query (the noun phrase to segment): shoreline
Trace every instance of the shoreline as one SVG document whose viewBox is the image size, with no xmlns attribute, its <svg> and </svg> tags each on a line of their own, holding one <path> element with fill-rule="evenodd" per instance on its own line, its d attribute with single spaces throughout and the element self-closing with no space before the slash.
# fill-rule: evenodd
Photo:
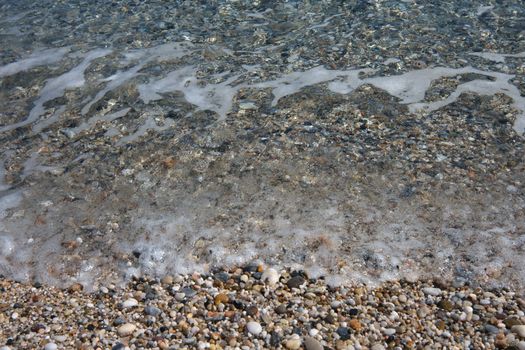
<svg viewBox="0 0 525 350">
<path fill-rule="evenodd" d="M 216 349 L 373 349 L 432 349 L 436 348 L 461 349 L 525 349 L 525 297 L 523 291 L 504 288 L 488 289 L 459 286 L 436 280 L 382 282 L 377 288 L 361 285 L 330 287 L 321 279 L 309 279 L 302 271 L 276 270 L 259 265 L 206 274 L 169 276 L 159 279 L 141 277 L 132 279 L 124 288 L 108 285 L 88 293 L 77 283 L 64 290 L 46 285 L 13 282 L 4 278 L 0 278 L 0 349 Z"/>
</svg>

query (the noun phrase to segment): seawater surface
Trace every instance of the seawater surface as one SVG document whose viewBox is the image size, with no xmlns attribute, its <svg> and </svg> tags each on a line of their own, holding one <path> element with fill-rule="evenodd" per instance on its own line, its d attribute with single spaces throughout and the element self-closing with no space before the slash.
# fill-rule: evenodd
<svg viewBox="0 0 525 350">
<path fill-rule="evenodd" d="M 0 1 L 0 274 L 20 280 L 38 280 L 60 285 L 77 281 L 90 284 L 144 274 L 157 275 L 219 269 L 255 262 L 306 270 L 310 277 L 325 277 L 331 283 L 376 282 L 400 278 L 442 277 L 461 283 L 522 287 L 525 276 L 524 146 L 525 114 L 525 10 L 520 1 L 380 1 L 112 1 L 67 1 Z"/>
</svg>

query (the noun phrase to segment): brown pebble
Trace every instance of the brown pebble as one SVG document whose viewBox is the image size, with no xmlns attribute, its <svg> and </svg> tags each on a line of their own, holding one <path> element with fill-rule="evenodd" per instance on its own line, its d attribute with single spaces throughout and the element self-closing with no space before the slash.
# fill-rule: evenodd
<svg viewBox="0 0 525 350">
<path fill-rule="evenodd" d="M 79 283 L 73 283 L 68 289 L 69 292 L 79 292 L 83 290 L 83 285 Z"/>
<path fill-rule="evenodd" d="M 224 304 L 228 303 L 229 299 L 229 298 L 226 294 L 220 293 L 221 294 L 217 294 L 214 298 L 214 303 L 215 305 Z"/>
<path fill-rule="evenodd" d="M 356 319 L 353 319 L 348 322 L 349 326 L 356 331 L 360 331 L 362 329 L 362 325 L 360 321 Z"/>
<path fill-rule="evenodd" d="M 257 316 L 259 312 L 258 308 L 255 306 L 250 306 L 246 309 L 246 313 L 251 316 Z"/>
</svg>

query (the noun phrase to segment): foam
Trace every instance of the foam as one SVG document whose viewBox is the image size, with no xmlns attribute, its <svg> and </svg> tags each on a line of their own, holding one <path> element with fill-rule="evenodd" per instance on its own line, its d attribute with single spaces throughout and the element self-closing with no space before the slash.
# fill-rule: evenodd
<svg viewBox="0 0 525 350">
<path fill-rule="evenodd" d="M 25 71 L 35 67 L 55 63 L 61 60 L 64 56 L 70 49 L 67 46 L 62 48 L 41 50 L 35 52 L 28 57 L 19 61 L 8 64 L 4 66 L 0 67 L 0 78 L 18 73 L 22 71 Z"/>
<path fill-rule="evenodd" d="M 525 51 L 520 53 L 514 54 L 503 54 L 491 52 L 477 52 L 469 53 L 469 55 L 480 57 L 487 60 L 499 63 L 504 63 L 507 57 L 508 58 L 525 58 Z"/>
<path fill-rule="evenodd" d="M 161 94 L 166 92 L 179 91 L 183 93 L 186 101 L 196 106 L 198 110 L 211 110 L 219 114 L 221 120 L 225 119 L 232 106 L 232 99 L 240 89 L 248 87 L 263 89 L 268 88 L 272 90 L 273 96 L 272 106 L 276 105 L 281 98 L 298 92 L 305 87 L 327 82 L 330 90 L 337 93 L 346 94 L 365 84 L 370 84 L 385 91 L 401 100 L 401 103 L 408 105 L 411 112 L 424 111 L 432 111 L 454 102 L 463 92 L 471 92 L 484 95 L 505 94 L 513 99 L 513 106 L 520 111 L 514 126 L 515 130 L 521 135 L 525 129 L 525 97 L 521 96 L 518 89 L 508 81 L 516 76 L 508 74 L 479 70 L 471 67 L 455 68 L 436 67 L 407 72 L 403 74 L 384 77 L 360 78 L 360 74 L 373 72 L 369 69 L 344 70 L 329 70 L 321 66 L 315 67 L 303 72 L 291 72 L 273 80 L 252 84 L 233 84 L 241 75 L 234 75 L 220 83 L 214 84 L 202 84 L 196 77 L 196 68 L 192 66 L 187 66 L 171 72 L 164 78 L 144 84 L 138 86 L 140 97 L 145 103 L 162 98 Z M 447 98 L 441 101 L 433 102 L 424 102 L 425 94 L 434 80 L 444 77 L 463 75 L 461 74 L 474 73 L 494 78 L 494 81 L 476 79 L 459 85 L 457 89 Z M 220 74 L 210 78 L 221 78 Z"/>
<path fill-rule="evenodd" d="M 84 73 L 93 60 L 107 55 L 112 51 L 105 49 L 97 49 L 89 52 L 85 55 L 82 62 L 71 70 L 57 77 L 49 79 L 41 91 L 39 97 L 34 103 L 34 105 L 26 119 L 14 124 L 8 125 L 0 128 L 0 132 L 10 131 L 30 124 L 34 122 L 45 112 L 44 105 L 47 102 L 62 96 L 67 89 L 77 88 L 83 86 L 85 82 L 84 77 Z"/>
</svg>

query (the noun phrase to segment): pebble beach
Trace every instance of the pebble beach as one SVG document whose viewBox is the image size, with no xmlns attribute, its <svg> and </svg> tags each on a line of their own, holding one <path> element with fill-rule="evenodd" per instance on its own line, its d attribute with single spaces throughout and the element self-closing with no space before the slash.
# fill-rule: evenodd
<svg viewBox="0 0 525 350">
<path fill-rule="evenodd" d="M 523 294 L 505 289 L 490 290 L 450 284 L 440 280 L 411 282 L 403 281 L 385 283 L 377 287 L 361 285 L 330 287 L 322 280 L 309 279 L 302 271 L 279 271 L 259 265 L 218 272 L 208 275 L 165 276 L 161 279 L 135 278 L 123 289 L 110 284 L 89 293 L 84 292 L 82 284 L 74 284 L 65 290 L 47 286 L 22 284 L 4 279 L 0 280 L 0 349 L 114 349 L 301 349 L 312 350 L 333 349 L 362 350 L 407 349 L 525 349 L 525 299 Z"/>
</svg>

